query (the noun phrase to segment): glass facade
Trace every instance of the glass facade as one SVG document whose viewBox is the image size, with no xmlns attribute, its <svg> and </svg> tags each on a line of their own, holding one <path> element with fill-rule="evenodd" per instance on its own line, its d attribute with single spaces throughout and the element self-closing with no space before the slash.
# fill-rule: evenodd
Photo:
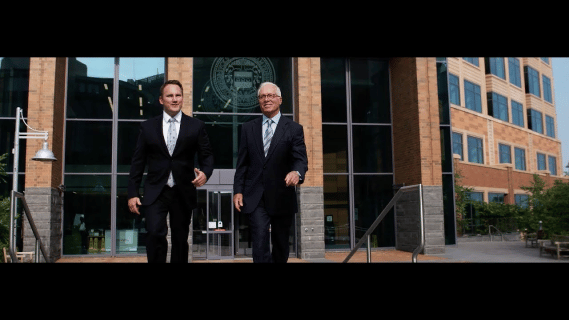
<svg viewBox="0 0 569 320">
<path fill-rule="evenodd" d="M 242 123 L 262 116 L 257 96 L 258 86 L 264 82 L 273 82 L 280 88 L 283 102 L 280 108 L 282 115 L 293 119 L 293 58 L 241 57 L 193 57 L 193 117 L 205 121 L 207 133 L 215 156 L 215 169 L 234 170 L 236 166 Z M 199 190 L 198 201 L 201 201 L 194 213 L 193 242 L 194 257 L 220 259 L 231 257 L 235 254 L 243 256 L 251 255 L 251 246 L 248 215 L 234 211 L 232 202 L 233 194 L 233 171 L 231 171 L 231 182 L 221 180 L 218 185 L 210 182 Z M 295 225 L 293 224 L 289 241 L 291 255 L 296 254 L 296 244 Z M 221 221 L 222 227 L 210 228 Z"/>
<path fill-rule="evenodd" d="M 361 59 L 321 58 L 322 98 L 322 118 L 324 166 L 325 249 L 343 249 L 352 248 L 380 214 L 393 195 L 393 178 L 391 120 L 388 60 L 380 59 Z M 384 219 L 371 236 L 373 247 L 395 246 L 393 209 Z"/>
<path fill-rule="evenodd" d="M 144 219 L 130 212 L 127 206 L 127 188 L 131 157 L 135 147 L 140 123 L 149 118 L 161 114 L 162 108 L 158 101 L 160 86 L 164 83 L 165 69 L 165 58 L 68 58 L 67 110 L 66 108 L 64 176 L 65 193 L 63 227 L 63 255 L 105 254 L 146 254 Z"/>
<path fill-rule="evenodd" d="M 13 184 L 14 170 L 14 158 L 12 151 L 14 144 L 16 109 L 21 107 L 25 120 L 27 116 L 29 85 L 30 63 L 30 58 L 4 57 L 0 57 L 0 155 L 5 157 L 1 163 L 5 165 L 6 176 L 0 176 L 0 200 L 7 198 L 9 199 Z M 17 190 L 21 192 L 24 190 L 25 182 L 25 168 L 26 140 L 20 140 L 19 147 L 18 176 L 18 185 Z M 1 232 L 6 231 L 6 235 L 2 235 L 2 238 L 8 240 L 10 214 L 8 209 L 8 212 L 2 212 L 0 219 L 2 221 Z M 23 246 L 20 227 L 18 227 L 16 237 L 16 248 L 22 248 Z M 17 218 L 15 222 L 17 226 L 22 226 L 22 206 L 18 205 L 17 212 L 20 218 Z M 20 132 L 26 132 L 27 128 L 23 125 L 20 125 Z"/>
</svg>

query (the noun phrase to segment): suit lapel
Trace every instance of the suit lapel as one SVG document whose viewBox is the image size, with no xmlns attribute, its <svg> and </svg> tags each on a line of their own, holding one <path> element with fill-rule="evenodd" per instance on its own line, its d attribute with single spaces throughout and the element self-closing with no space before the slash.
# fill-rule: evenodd
<svg viewBox="0 0 569 320">
<path fill-rule="evenodd" d="M 162 121 L 163 123 L 163 116 L 161 115 L 157 117 L 156 116 L 155 125 L 156 133 L 159 138 L 160 142 L 158 143 L 161 145 L 163 152 L 165 152 L 168 156 L 169 154 L 163 132 Z"/>
<path fill-rule="evenodd" d="M 182 142 L 183 137 L 185 137 L 189 134 L 190 126 L 189 122 L 189 117 L 182 113 L 182 115 L 180 123 L 180 127 L 175 147 L 173 153 L 173 155 L 181 148 L 179 147 Z"/>
<path fill-rule="evenodd" d="M 253 124 L 252 129 L 252 136 L 256 142 L 257 149 L 261 157 L 264 158 L 264 154 L 262 136 L 262 116 L 256 119 L 257 122 Z"/>
<path fill-rule="evenodd" d="M 288 125 L 288 119 L 281 115 L 281 117 L 278 123 L 270 143 L 269 149 L 265 158 L 265 162 L 268 160 L 274 151 L 280 140 L 283 136 L 285 132 Z"/>
</svg>

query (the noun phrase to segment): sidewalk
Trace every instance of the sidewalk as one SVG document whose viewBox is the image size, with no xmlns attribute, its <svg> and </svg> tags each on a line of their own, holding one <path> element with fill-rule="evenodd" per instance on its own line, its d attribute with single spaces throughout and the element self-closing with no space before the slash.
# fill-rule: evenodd
<svg viewBox="0 0 569 320">
<path fill-rule="evenodd" d="M 525 241 L 514 240 L 516 241 L 492 241 L 470 242 L 460 242 L 456 245 L 446 245 L 444 254 L 432 255 L 419 254 L 417 258 L 418 263 L 428 262 L 433 263 L 515 263 L 569 263 L 569 257 L 558 260 L 549 254 L 539 255 L 539 247 L 525 247 Z M 134 257 L 65 257 L 56 262 L 58 263 L 146 263 L 146 256 L 138 256 Z M 412 253 L 390 249 L 383 250 L 372 250 L 371 257 L 371 263 L 412 263 Z M 325 259 L 305 260 L 290 257 L 288 263 L 341 263 L 350 252 L 332 252 L 325 252 Z M 252 263 L 252 258 L 238 258 L 229 260 L 202 260 L 194 259 L 192 263 Z M 359 251 L 350 259 L 349 263 L 367 263 L 367 257 L 366 250 Z"/>
<path fill-rule="evenodd" d="M 569 258 L 565 257 L 561 257 L 558 261 L 557 258 L 545 253 L 540 257 L 540 251 L 538 247 L 525 247 L 525 241 L 491 241 L 469 242 L 460 242 L 456 245 L 447 245 L 445 248 L 445 254 L 435 256 L 446 258 L 454 262 L 497 263 L 565 263 L 569 262 Z"/>
</svg>

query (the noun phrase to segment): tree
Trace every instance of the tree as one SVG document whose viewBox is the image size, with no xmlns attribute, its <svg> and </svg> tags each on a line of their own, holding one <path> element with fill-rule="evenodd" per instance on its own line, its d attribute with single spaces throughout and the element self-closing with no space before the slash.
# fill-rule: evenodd
<svg viewBox="0 0 569 320">
<path fill-rule="evenodd" d="M 0 261 L 4 262 L 3 252 L 2 248 L 9 246 L 10 216 L 10 197 L 4 197 L 0 199 L 0 255 L 1 259 Z M 8 156 L 8 152 L 0 156 L 0 184 L 6 183 L 6 163 L 4 163 Z"/>
<path fill-rule="evenodd" d="M 538 175 L 534 173 L 532 182 L 530 186 L 521 186 L 522 189 L 530 192 L 529 201 L 530 210 L 522 211 L 517 218 L 520 229 L 526 229 L 530 232 L 536 232 L 539 227 L 540 220 L 544 231 L 547 236 L 555 235 L 569 235 L 569 183 L 564 183 L 559 180 L 555 180 L 554 184 L 550 189 L 545 189 L 545 181 Z"/>
</svg>

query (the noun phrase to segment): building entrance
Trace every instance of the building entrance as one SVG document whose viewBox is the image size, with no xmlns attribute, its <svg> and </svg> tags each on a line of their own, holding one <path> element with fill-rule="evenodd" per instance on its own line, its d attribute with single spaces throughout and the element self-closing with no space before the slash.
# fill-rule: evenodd
<svg viewBox="0 0 569 320">
<path fill-rule="evenodd" d="M 193 230 L 192 247 L 194 259 L 206 259 L 210 260 L 231 259 L 238 257 L 251 257 L 251 242 L 249 232 L 249 221 L 248 216 L 235 210 L 233 204 L 233 188 L 232 181 L 234 170 L 215 170 L 207 184 L 198 189 L 198 205 L 193 214 Z"/>
</svg>

